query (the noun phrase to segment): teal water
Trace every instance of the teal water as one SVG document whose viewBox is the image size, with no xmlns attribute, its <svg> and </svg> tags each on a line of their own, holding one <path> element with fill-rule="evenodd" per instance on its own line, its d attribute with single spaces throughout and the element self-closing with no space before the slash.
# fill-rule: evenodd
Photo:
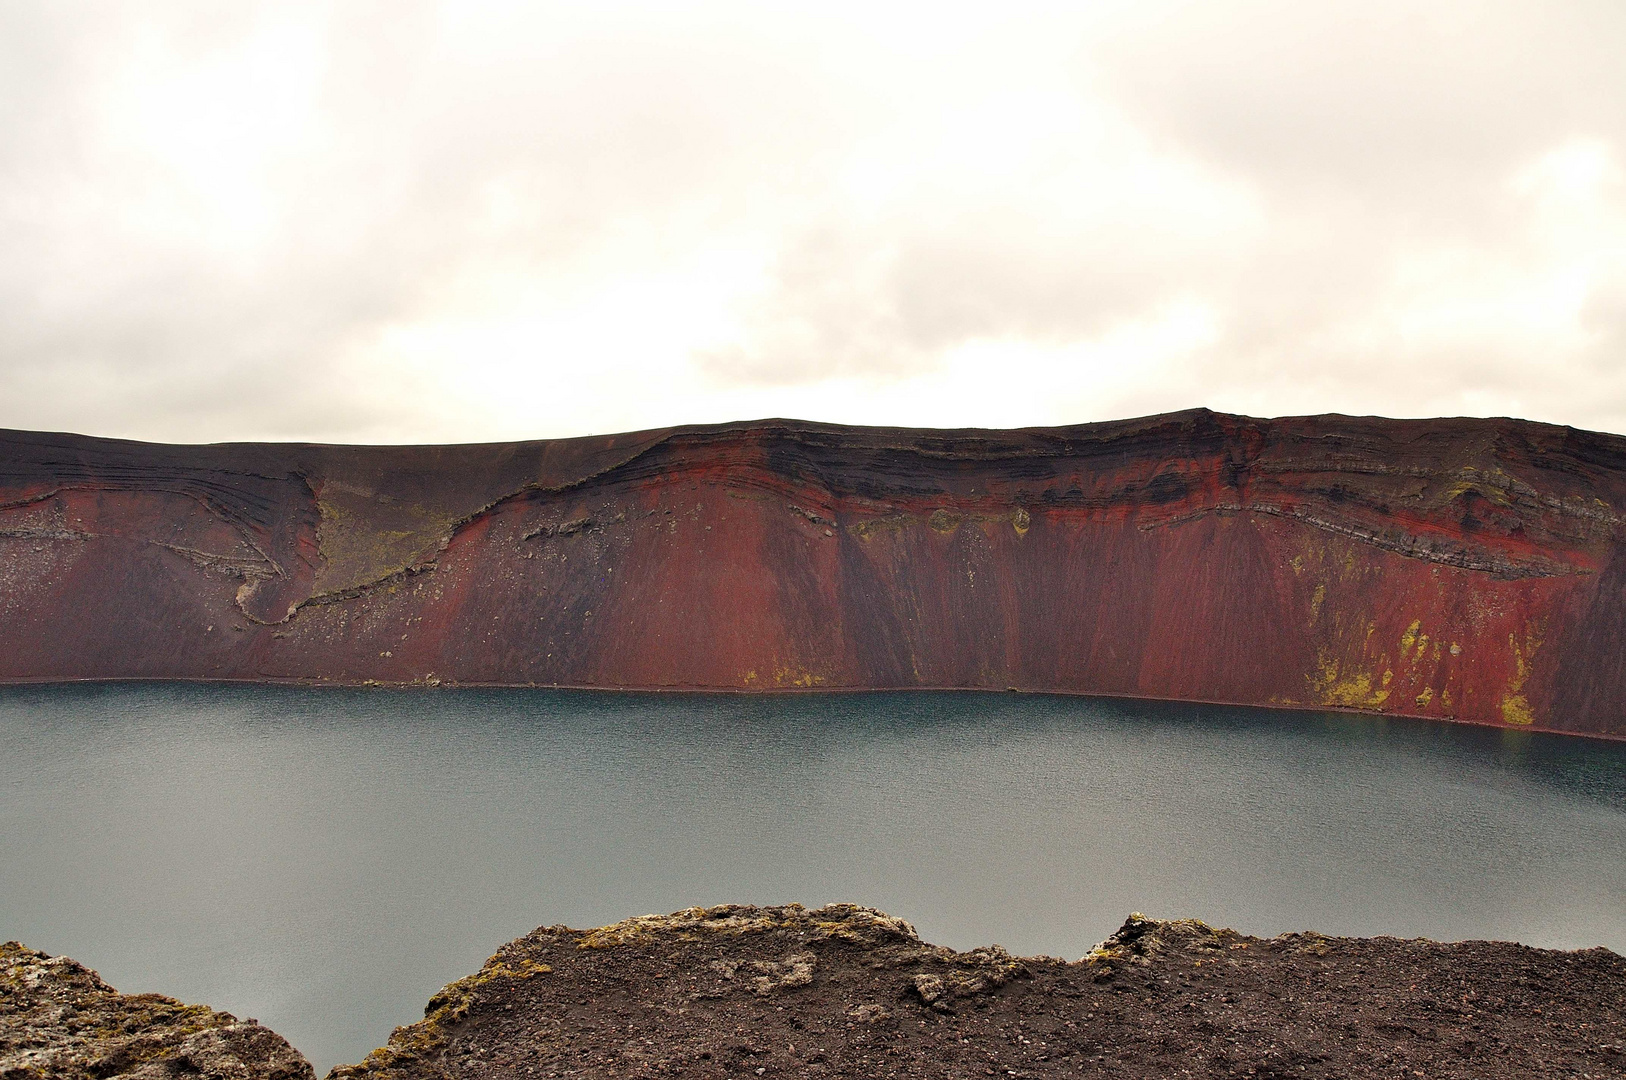
<svg viewBox="0 0 1626 1080">
<path fill-rule="evenodd" d="M 996 941 L 1017 952 L 1079 957 L 1133 912 L 1200 918 L 1262 935 L 1306 927 L 1339 934 L 1507 938 L 1545 946 L 1626 948 L 1626 745 L 1350 716 L 1034 696 L 925 693 L 750 698 L 515 691 L 354 691 L 154 684 L 0 689 L 0 935 L 87 962 L 123 991 L 156 990 L 260 1019 L 289 1037 L 319 1068 L 361 1058 L 445 982 L 475 970 L 499 944 L 540 924 L 592 925 L 697 904 L 856 901 L 911 919 L 926 939 L 963 948 Z"/>
</svg>

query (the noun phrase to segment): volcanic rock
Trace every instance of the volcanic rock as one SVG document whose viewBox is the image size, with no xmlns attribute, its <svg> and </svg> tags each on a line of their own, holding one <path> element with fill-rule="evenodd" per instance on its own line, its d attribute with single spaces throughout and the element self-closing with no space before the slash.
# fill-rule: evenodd
<svg viewBox="0 0 1626 1080">
<path fill-rule="evenodd" d="M 547 926 L 506 945 L 476 974 L 445 987 L 429 1002 L 424 1021 L 399 1029 L 361 1064 L 333 1069 L 329 1080 L 596 1077 L 1182 1077 L 1619 1077 L 1626 1074 L 1626 960 L 1603 948 L 1563 953 L 1505 943 L 1336 938 L 1301 932 L 1263 940 L 1189 920 L 1159 921 L 1136 916 L 1082 961 L 1013 957 L 997 946 L 960 952 L 923 943 L 907 922 L 851 904 L 811 910 L 793 905 L 769 908 L 726 906 L 637 918 L 591 931 Z"/>
<path fill-rule="evenodd" d="M 314 1080 L 310 1064 L 282 1038 L 253 1020 L 240 1021 L 232 1015 L 156 994 L 120 995 L 93 971 L 66 957 L 53 957 L 12 942 L 0 945 L 0 1078 L 7 1080 L 104 1080 L 115 1077 L 131 1080 Z"/>
</svg>

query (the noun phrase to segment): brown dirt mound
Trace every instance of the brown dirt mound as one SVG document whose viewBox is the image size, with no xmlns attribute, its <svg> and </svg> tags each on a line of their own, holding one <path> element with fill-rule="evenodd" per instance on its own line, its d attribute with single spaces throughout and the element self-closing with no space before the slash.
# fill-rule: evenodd
<svg viewBox="0 0 1626 1080">
<path fill-rule="evenodd" d="M 489 1077 L 1139 1077 L 1626 1077 L 1626 960 L 1603 948 L 1564 953 L 1505 943 L 1333 938 L 1305 932 L 1261 940 L 1189 920 L 1165 922 L 1135 916 L 1085 959 L 1015 958 L 996 946 L 962 953 L 921 942 L 909 923 L 870 909 L 839 904 L 812 911 L 795 905 L 772 908 L 728 906 L 643 917 L 590 931 L 546 926 L 502 948 L 479 973 L 447 986 L 429 1002 L 424 1021 L 398 1030 L 361 1065 L 336 1068 L 329 1080 Z"/>
</svg>

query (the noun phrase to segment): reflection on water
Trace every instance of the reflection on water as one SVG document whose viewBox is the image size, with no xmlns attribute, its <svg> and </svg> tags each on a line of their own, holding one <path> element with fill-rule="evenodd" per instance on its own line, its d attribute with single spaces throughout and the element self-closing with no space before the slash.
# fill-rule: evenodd
<svg viewBox="0 0 1626 1080">
<path fill-rule="evenodd" d="M 158 990 L 258 1018 L 288 1036 L 319 1067 L 357 1059 L 418 1013 L 438 985 L 474 970 L 500 943 L 545 922 L 585 926 L 702 903 L 852 900 L 909 917 L 929 940 L 964 948 L 996 941 L 1018 952 L 1078 957 L 1133 911 L 1200 918 L 1260 934 L 1311 927 L 1327 933 L 1509 938 L 1550 946 L 1626 946 L 1626 745 L 1361 717 L 1035 696 L 926 693 L 751 698 L 510 691 L 356 691 L 123 684 L 0 690 L 0 935 L 83 960 L 123 990 Z"/>
</svg>

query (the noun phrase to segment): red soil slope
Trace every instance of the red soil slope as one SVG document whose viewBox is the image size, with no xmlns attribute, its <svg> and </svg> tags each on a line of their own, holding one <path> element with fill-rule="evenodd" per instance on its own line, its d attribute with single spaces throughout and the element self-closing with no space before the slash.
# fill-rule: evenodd
<svg viewBox="0 0 1626 1080">
<path fill-rule="evenodd" d="M 172 446 L 20 432 L 0 433 L 0 681 L 133 677 L 731 689 L 955 687 L 1081 692 L 1380 712 L 1626 737 L 1625 438 L 1510 420 L 1254 419 L 1197 411 L 1114 423 L 1016 431 L 909 431 L 770 421 L 530 443 L 432 447 L 355 447 L 258 444 Z"/>
</svg>

